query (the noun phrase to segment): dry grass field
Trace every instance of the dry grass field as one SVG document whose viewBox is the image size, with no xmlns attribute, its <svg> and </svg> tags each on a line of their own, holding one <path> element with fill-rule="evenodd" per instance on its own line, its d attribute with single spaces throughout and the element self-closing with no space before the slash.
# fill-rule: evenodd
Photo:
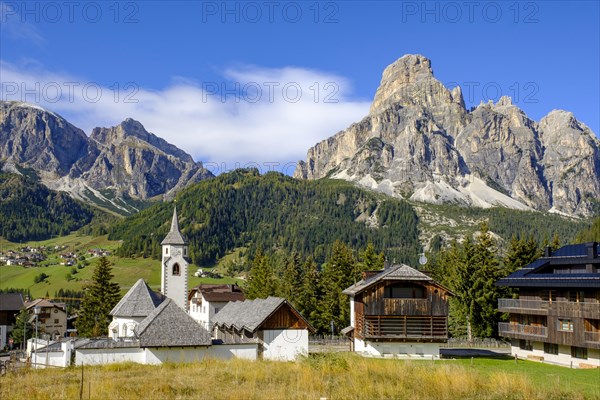
<svg viewBox="0 0 600 400">
<path fill-rule="evenodd" d="M 311 356 L 299 362 L 279 362 L 234 360 L 230 361 L 208 360 L 193 364 L 167 364 L 159 366 L 144 366 L 130 363 L 96 367 L 84 367 L 81 386 L 82 368 L 35 370 L 0 377 L 0 399 L 6 399 L 195 399 L 391 399 L 479 399 L 568 399 L 572 400 L 600 398 L 600 376 L 600 370 L 572 370 L 529 362 L 521 362 L 517 365 L 508 360 L 475 359 L 474 364 L 470 360 L 410 361 L 368 359 L 345 353 L 333 353 Z"/>
</svg>

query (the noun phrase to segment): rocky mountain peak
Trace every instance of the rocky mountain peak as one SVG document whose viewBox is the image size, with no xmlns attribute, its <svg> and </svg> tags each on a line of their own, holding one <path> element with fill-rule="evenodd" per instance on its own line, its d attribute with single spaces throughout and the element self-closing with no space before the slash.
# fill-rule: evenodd
<svg viewBox="0 0 600 400">
<path fill-rule="evenodd" d="M 460 86 L 449 90 L 433 76 L 430 60 L 420 55 L 406 55 L 385 69 L 368 116 L 308 150 L 306 162 L 299 162 L 295 175 L 299 178 L 316 179 L 327 176 L 347 180 L 395 196 L 433 203 L 449 202 L 463 205 L 485 207 L 501 206 L 520 209 L 546 210 L 584 216 L 591 215 L 600 203 L 600 142 L 589 128 L 575 119 L 572 113 L 558 110 L 550 113 L 538 123 L 530 118 L 506 96 L 481 104 L 469 113 L 465 108 Z"/>
<path fill-rule="evenodd" d="M 44 175 L 53 176 L 65 175 L 86 150 L 87 137 L 82 130 L 72 125 L 59 115 L 45 110 L 37 106 L 15 101 L 0 101 L 0 159 L 40 170 Z"/>
<path fill-rule="evenodd" d="M 114 209 L 130 211 L 122 207 L 124 198 L 146 199 L 158 196 L 171 197 L 179 190 L 190 184 L 212 176 L 212 174 L 185 152 L 161 138 L 147 131 L 141 123 L 130 118 L 111 128 L 94 128 L 89 138 L 83 132 L 58 115 L 33 105 L 14 102 L 0 102 L 0 161 L 6 161 L 34 169 L 41 177 L 44 184 L 51 189 L 69 192 L 73 197 Z M 115 199 L 105 197 L 107 188 L 116 195 Z"/>
<path fill-rule="evenodd" d="M 453 97 L 449 90 L 440 82 L 434 78 L 430 60 L 423 55 L 404 55 L 384 70 L 381 81 L 374 98 L 371 108 L 370 113 L 374 114 L 382 112 L 387 108 L 393 105 L 399 105 L 404 107 L 419 106 L 427 108 L 453 103 Z M 465 105 L 457 90 L 455 94 L 455 103 Z"/>
</svg>

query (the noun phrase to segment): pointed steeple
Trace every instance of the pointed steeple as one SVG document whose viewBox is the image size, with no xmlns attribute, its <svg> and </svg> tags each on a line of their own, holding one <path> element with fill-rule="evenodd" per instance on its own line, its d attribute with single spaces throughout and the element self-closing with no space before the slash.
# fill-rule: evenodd
<svg viewBox="0 0 600 400">
<path fill-rule="evenodd" d="M 169 232 L 161 243 L 161 245 L 186 245 L 188 240 L 185 240 L 181 233 L 179 229 L 177 213 L 176 206 L 174 208 L 171 226 L 171 228 Z"/>
</svg>

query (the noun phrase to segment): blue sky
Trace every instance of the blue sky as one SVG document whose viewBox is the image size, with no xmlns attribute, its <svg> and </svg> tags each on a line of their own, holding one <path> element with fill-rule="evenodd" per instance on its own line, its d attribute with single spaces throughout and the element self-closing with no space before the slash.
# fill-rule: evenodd
<svg viewBox="0 0 600 400">
<path fill-rule="evenodd" d="M 427 2 L 417 1 L 363 2 L 359 1 L 187 2 L 134 1 L 114 2 L 76 1 L 72 3 L 1 1 L 0 74 L 2 100 L 25 100 L 59 113 L 90 134 L 92 127 L 115 125 L 128 116 L 139 120 L 151 131 L 186 150 L 198 160 L 209 162 L 219 172 L 249 163 L 280 163 L 279 170 L 305 156 L 307 148 L 366 116 L 384 68 L 406 53 L 420 53 L 431 59 L 435 77 L 448 86 L 461 85 L 468 106 L 506 94 L 535 121 L 556 108 L 572 111 L 578 119 L 588 125 L 596 134 L 600 134 L 600 2 L 522 1 Z"/>
</svg>

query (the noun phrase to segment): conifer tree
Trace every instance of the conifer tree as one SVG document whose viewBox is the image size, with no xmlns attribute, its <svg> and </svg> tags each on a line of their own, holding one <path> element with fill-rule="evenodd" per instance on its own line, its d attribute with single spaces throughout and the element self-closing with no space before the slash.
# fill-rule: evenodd
<svg viewBox="0 0 600 400">
<path fill-rule="evenodd" d="M 541 253 L 537 243 L 533 237 L 528 239 L 524 238 L 518 239 L 513 235 L 509 247 L 503 259 L 504 265 L 504 275 L 506 276 L 529 264 L 541 256 Z"/>
<path fill-rule="evenodd" d="M 296 304 L 299 312 L 312 323 L 315 324 L 315 321 L 319 318 L 318 307 L 321 297 L 320 286 L 320 276 L 317 265 L 311 257 L 308 257 L 303 266 L 302 284 L 300 286 Z"/>
<path fill-rule="evenodd" d="M 338 332 L 349 324 L 349 298 L 341 292 L 354 283 L 354 275 L 356 271 L 355 260 L 350 249 L 340 241 L 336 241 L 333 245 L 332 251 L 330 256 L 326 263 L 321 280 L 321 285 L 323 294 L 322 299 L 319 305 L 320 317 L 316 323 L 319 328 L 324 331 L 328 331 L 330 323 L 332 320 Z"/>
<path fill-rule="evenodd" d="M 496 242 L 489 231 L 487 223 L 483 223 L 480 228 L 480 234 L 476 242 L 474 256 L 475 272 L 473 282 L 473 288 L 474 302 L 472 301 L 470 313 L 470 322 L 473 330 L 473 334 L 478 337 L 491 337 L 497 334 L 498 313 L 497 308 L 498 300 L 500 292 L 498 287 L 494 285 L 502 276 L 497 255 L 497 247 Z"/>
<path fill-rule="evenodd" d="M 24 308 L 17 315 L 15 325 L 13 329 L 10 333 L 10 338 L 12 338 L 15 345 L 20 345 L 23 343 L 24 335 L 25 333 L 25 340 L 34 337 L 34 325 L 29 323 L 30 315 Z"/>
<path fill-rule="evenodd" d="M 91 284 L 84 289 L 84 294 L 76 324 L 79 336 L 88 337 L 102 336 L 107 334 L 108 326 L 111 320 L 110 312 L 118 302 L 120 297 L 120 289 L 118 284 L 112 281 L 113 276 L 111 264 L 105 257 L 101 257 L 94 271 Z"/>
<path fill-rule="evenodd" d="M 281 291 L 282 296 L 290 301 L 295 305 L 302 285 L 303 280 L 302 261 L 299 253 L 295 251 L 286 258 L 283 274 L 283 279 Z"/>
<path fill-rule="evenodd" d="M 385 261 L 385 256 L 383 252 L 378 254 L 375 252 L 375 248 L 372 242 L 368 242 L 366 248 L 360 254 L 361 260 L 362 258 L 362 263 L 358 264 L 361 267 L 359 273 L 366 270 L 383 270 Z M 356 277 L 360 280 L 360 274 Z"/>
<path fill-rule="evenodd" d="M 267 258 L 259 247 L 253 260 L 251 269 L 250 269 L 248 282 L 245 294 L 248 299 L 265 298 L 276 295 L 278 286 L 275 276 Z"/>
</svg>

